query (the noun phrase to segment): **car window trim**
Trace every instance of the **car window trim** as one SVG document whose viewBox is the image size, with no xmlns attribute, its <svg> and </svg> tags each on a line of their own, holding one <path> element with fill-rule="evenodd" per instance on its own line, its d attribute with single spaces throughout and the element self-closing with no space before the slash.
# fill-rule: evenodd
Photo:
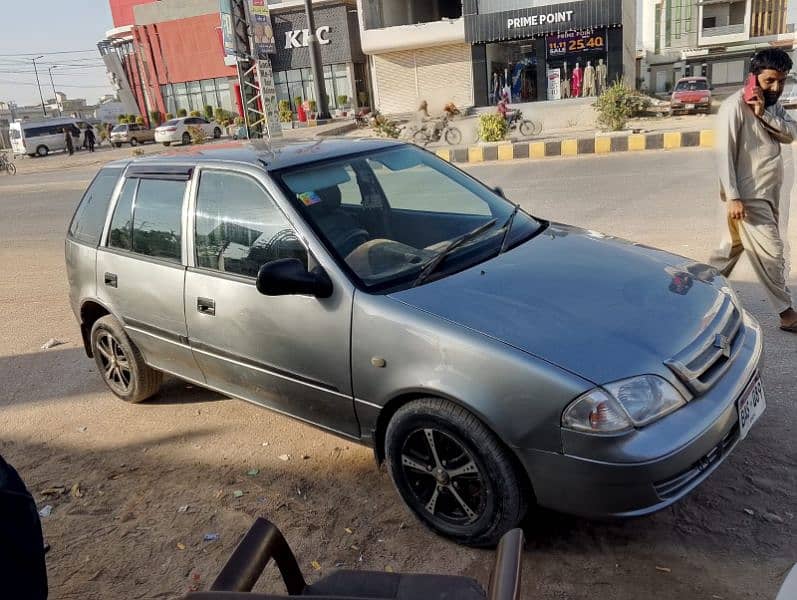
<svg viewBox="0 0 797 600">
<path fill-rule="evenodd" d="M 125 257 L 141 260 L 152 263 L 171 267 L 182 270 L 186 270 L 186 265 L 179 261 L 138 253 L 131 250 L 126 250 L 113 247 L 105 246 L 98 249 L 109 253 Z"/>
<path fill-rule="evenodd" d="M 210 276 L 253 286 L 256 285 L 256 277 L 248 276 L 230 272 L 221 271 L 207 267 L 195 266 L 187 266 L 187 271 L 196 274 Z"/>
</svg>

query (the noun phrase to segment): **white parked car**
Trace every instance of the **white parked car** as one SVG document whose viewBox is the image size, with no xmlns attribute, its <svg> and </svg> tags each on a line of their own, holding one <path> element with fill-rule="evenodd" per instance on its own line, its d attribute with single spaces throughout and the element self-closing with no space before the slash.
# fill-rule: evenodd
<svg viewBox="0 0 797 600">
<path fill-rule="evenodd" d="M 168 146 L 172 143 L 180 142 L 184 145 L 191 144 L 191 137 L 189 131 L 190 126 L 198 127 L 203 130 L 206 136 L 214 138 L 219 138 L 222 134 L 222 126 L 215 121 L 209 121 L 201 117 L 183 117 L 172 119 L 155 129 L 155 141 Z"/>
</svg>

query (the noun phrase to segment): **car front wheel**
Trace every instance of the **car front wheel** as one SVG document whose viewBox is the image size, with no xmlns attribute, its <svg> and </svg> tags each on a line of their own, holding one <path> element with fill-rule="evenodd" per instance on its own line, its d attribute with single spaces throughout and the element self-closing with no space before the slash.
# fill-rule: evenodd
<svg viewBox="0 0 797 600">
<path fill-rule="evenodd" d="M 181 141 L 183 145 L 188 145 L 192 142 L 191 141 L 190 133 L 186 132 L 182 134 Z"/>
<path fill-rule="evenodd" d="M 106 384 L 114 394 L 126 402 L 139 403 L 154 395 L 158 390 L 162 381 L 162 373 L 153 369 L 146 364 L 140 352 L 127 335 L 118 320 L 109 314 L 95 321 L 91 334 L 91 347 L 98 369 Z"/>
<path fill-rule="evenodd" d="M 391 478 L 406 504 L 427 527 L 459 543 L 480 547 L 497 545 L 502 535 L 519 524 L 526 512 L 526 501 L 523 482 L 507 449 L 493 433 L 471 413 L 459 406 L 441 399 L 428 398 L 413 401 L 399 409 L 388 424 L 385 440 L 386 457 Z"/>
<path fill-rule="evenodd" d="M 214 128 L 213 133 L 214 140 L 215 139 L 219 139 L 221 136 L 221 129 L 217 127 L 218 128 Z"/>
</svg>

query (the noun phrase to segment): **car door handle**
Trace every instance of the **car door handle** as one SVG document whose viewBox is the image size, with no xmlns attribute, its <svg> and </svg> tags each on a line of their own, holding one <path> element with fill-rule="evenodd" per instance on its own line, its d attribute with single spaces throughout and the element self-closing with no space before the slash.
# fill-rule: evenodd
<svg viewBox="0 0 797 600">
<path fill-rule="evenodd" d="M 104 284 L 110 287 L 117 288 L 118 282 L 117 275 L 112 273 L 106 272 L 104 275 Z"/>
<path fill-rule="evenodd" d="M 212 299 L 197 297 L 197 311 L 200 313 L 215 316 L 215 301 Z"/>
</svg>

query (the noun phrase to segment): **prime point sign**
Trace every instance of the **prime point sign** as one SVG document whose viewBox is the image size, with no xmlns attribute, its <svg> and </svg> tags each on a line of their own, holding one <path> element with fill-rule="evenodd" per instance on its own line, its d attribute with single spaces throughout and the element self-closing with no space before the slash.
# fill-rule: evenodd
<svg viewBox="0 0 797 600">
<path fill-rule="evenodd" d="M 508 18 L 506 24 L 507 29 L 515 29 L 550 24 L 554 24 L 569 23 L 573 21 L 574 10 L 565 10 L 520 17 Z"/>
</svg>

